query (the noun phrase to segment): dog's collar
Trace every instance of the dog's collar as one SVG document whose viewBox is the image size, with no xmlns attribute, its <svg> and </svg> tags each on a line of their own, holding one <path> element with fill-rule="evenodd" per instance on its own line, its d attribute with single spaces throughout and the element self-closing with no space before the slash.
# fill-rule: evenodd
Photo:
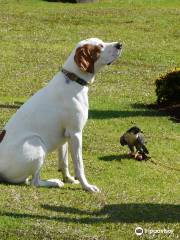
<svg viewBox="0 0 180 240">
<path fill-rule="evenodd" d="M 79 77 L 75 74 L 64 69 L 60 70 L 63 71 L 61 72 L 65 74 L 64 75 L 68 77 L 69 80 L 74 81 L 83 86 L 87 86 L 89 83 L 83 79 Z"/>
</svg>

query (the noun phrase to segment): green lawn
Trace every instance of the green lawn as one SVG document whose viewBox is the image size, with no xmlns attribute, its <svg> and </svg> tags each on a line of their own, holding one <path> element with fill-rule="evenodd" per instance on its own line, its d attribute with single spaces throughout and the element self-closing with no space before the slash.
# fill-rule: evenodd
<svg viewBox="0 0 180 240">
<path fill-rule="evenodd" d="M 167 229 L 173 230 L 174 234 L 168 235 L 164 233 L 156 234 L 145 234 L 141 239 L 180 239 L 180 172 L 167 169 L 158 165 L 153 165 L 150 161 L 140 162 L 128 159 L 125 155 L 128 150 L 119 146 L 119 136 L 130 127 L 135 124 L 142 128 L 145 133 L 151 157 L 156 162 L 176 168 L 180 168 L 180 125 L 169 120 L 169 117 L 152 110 L 146 108 L 146 105 L 156 101 L 154 80 L 160 75 L 180 65 L 180 7 L 179 0 L 158 0 L 154 1 L 146 0 L 100 0 L 98 4 L 80 4 L 56 3 L 40 0 L 0 0 L 0 125 L 1 129 L 16 110 L 16 106 L 21 104 L 39 89 L 44 86 L 61 67 L 69 54 L 79 40 L 97 36 L 105 41 L 122 41 L 124 45 L 123 56 L 111 66 L 107 66 L 102 72 L 97 75 L 96 80 L 89 90 L 90 104 L 89 119 L 84 131 L 84 137 L 83 154 L 86 174 L 90 182 L 94 183 L 103 191 L 99 194 L 91 194 L 82 190 L 81 186 L 67 184 L 61 189 L 54 189 L 36 188 L 23 185 L 0 185 L 0 239 L 57 239 L 70 240 L 74 239 L 93 240 L 126 240 L 140 239 L 134 233 L 136 226 L 149 230 L 156 229 L 160 230 Z M 42 172 L 42 178 L 57 178 L 62 176 L 57 172 L 56 153 L 51 153 L 48 158 Z"/>
</svg>

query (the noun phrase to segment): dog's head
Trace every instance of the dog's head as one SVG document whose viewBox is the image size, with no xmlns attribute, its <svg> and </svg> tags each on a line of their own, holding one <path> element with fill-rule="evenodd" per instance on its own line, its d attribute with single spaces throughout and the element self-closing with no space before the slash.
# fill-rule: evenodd
<svg viewBox="0 0 180 240">
<path fill-rule="evenodd" d="M 102 66 L 111 64 L 120 54 L 122 50 L 122 44 L 118 42 L 114 42 L 108 43 L 96 38 L 92 38 L 90 39 L 84 40 L 78 43 L 78 44 L 75 50 L 74 56 L 74 60 L 76 64 L 82 72 L 92 73 L 93 74 L 97 72 Z"/>
</svg>

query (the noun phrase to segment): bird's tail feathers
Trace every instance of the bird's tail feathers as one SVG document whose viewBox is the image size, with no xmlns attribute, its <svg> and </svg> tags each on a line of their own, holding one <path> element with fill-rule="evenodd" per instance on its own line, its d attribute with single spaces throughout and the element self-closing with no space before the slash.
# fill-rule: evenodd
<svg viewBox="0 0 180 240">
<path fill-rule="evenodd" d="M 149 152 L 146 147 L 145 145 L 142 145 L 143 152 L 147 154 L 149 154 Z"/>
</svg>

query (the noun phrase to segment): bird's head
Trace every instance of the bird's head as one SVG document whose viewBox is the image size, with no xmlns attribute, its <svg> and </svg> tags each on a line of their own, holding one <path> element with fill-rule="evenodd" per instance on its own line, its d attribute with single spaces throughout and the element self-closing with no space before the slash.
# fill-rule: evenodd
<svg viewBox="0 0 180 240">
<path fill-rule="evenodd" d="M 142 132 L 140 128 L 136 126 L 135 126 L 131 128 L 127 131 L 127 132 L 131 133 L 136 134 L 140 132 Z"/>
</svg>

